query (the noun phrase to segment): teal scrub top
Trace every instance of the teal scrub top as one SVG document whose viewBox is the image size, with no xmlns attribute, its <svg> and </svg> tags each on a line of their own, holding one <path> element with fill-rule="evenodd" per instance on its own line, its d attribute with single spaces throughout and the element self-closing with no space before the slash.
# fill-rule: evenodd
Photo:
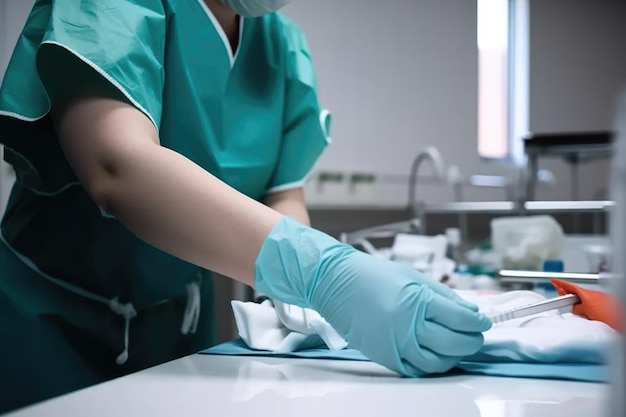
<svg viewBox="0 0 626 417">
<path fill-rule="evenodd" d="M 1 226 L 1 249 L 0 302 L 0 315 L 9 324 L 14 316 L 26 321 L 21 332 L 36 332 L 27 324 L 51 315 L 73 324 L 71 332 L 56 323 L 49 330 L 61 334 L 54 358 L 80 356 L 88 369 L 93 361 L 120 367 L 133 360 L 133 334 L 146 334 L 163 323 L 146 319 L 149 310 L 180 299 L 180 308 L 162 320 L 178 320 L 189 314 L 190 287 L 202 287 L 202 313 L 196 327 L 205 335 L 191 350 L 207 347 L 213 340 L 213 329 L 210 273 L 165 253 L 140 240 L 91 200 L 74 175 L 61 150 L 49 114 L 56 98 L 83 85 L 112 94 L 136 107 L 150 119 L 158 131 L 161 145 L 180 153 L 237 190 L 257 200 L 272 192 L 302 186 L 329 141 L 329 113 L 318 105 L 314 70 L 305 37 L 296 25 L 280 13 L 240 20 L 240 39 L 236 51 L 232 51 L 226 35 L 202 0 L 37 0 L 15 48 L 0 91 L 0 143 L 5 146 L 4 158 L 15 170 L 16 180 Z M 87 313 L 75 324 L 81 309 L 111 309 L 116 328 L 98 333 L 97 324 Z M 66 355 L 76 347 L 76 339 L 96 335 L 110 350 Z M 127 367 L 128 371 L 181 355 L 176 349 L 160 352 L 154 345 L 149 361 Z M 17 339 L 12 355 L 30 351 Z M 122 347 L 129 353 L 129 359 L 118 361 Z M 138 329 L 131 323 L 142 323 L 148 330 Z M 32 378 L 43 378 L 45 368 Z M 42 290 L 49 283 L 56 290 Z M 12 337 L 25 340 L 18 331 Z M 45 291 L 62 291 L 48 296 Z"/>
</svg>

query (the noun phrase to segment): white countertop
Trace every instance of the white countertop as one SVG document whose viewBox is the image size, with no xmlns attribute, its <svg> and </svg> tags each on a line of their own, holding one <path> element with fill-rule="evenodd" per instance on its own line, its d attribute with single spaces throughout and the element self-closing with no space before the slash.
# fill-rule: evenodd
<svg viewBox="0 0 626 417">
<path fill-rule="evenodd" d="M 5 417 L 50 416 L 66 417 L 73 416 L 106 417 L 145 416 L 233 416 L 252 417 L 260 415 L 283 416 L 350 416 L 525 417 L 578 417 L 601 417 L 608 388 L 606 384 L 534 379 L 521 379 L 463 375 L 418 379 L 401 378 L 375 363 L 344 361 L 193 355 L 26 408 L 10 414 Z"/>
</svg>

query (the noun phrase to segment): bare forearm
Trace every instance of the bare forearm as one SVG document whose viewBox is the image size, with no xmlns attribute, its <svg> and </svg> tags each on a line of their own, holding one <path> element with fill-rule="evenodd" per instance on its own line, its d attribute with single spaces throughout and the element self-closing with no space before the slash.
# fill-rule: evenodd
<svg viewBox="0 0 626 417">
<path fill-rule="evenodd" d="M 305 225 L 310 226 L 310 219 L 304 197 L 304 192 L 302 188 L 296 188 L 270 194 L 264 199 L 265 204 L 282 214 L 294 218 Z"/>
<path fill-rule="evenodd" d="M 280 218 L 279 214 L 239 193 L 178 154 L 163 147 L 153 147 L 151 151 L 137 159 L 113 180 L 101 197 L 103 204 L 110 211 L 127 227 L 145 241 L 173 255 L 241 281 L 252 286 L 254 278 L 254 262 L 265 237 Z M 164 166 L 172 167 L 166 172 L 157 168 Z"/>
<path fill-rule="evenodd" d="M 158 144 L 158 137 L 154 128 L 144 116 L 131 107 L 111 100 L 87 99 L 70 107 L 57 118 L 60 140 L 65 152 L 77 175 L 93 199 L 119 219 L 127 228 L 149 244 L 187 261 L 233 278 L 252 286 L 254 282 L 254 263 L 264 240 L 272 228 L 281 219 L 281 214 L 247 197 L 228 186 L 183 156 Z"/>
</svg>

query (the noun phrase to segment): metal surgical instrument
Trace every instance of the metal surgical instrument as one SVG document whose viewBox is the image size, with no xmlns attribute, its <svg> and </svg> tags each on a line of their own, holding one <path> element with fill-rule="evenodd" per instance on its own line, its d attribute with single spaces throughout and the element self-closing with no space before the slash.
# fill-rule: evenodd
<svg viewBox="0 0 626 417">
<path fill-rule="evenodd" d="M 616 275 L 609 273 L 569 273 L 565 272 L 561 273 L 555 272 L 528 271 L 510 270 L 501 270 L 499 273 L 499 278 L 501 282 L 545 282 L 550 281 L 553 279 L 560 279 L 577 284 L 590 284 L 605 285 Z"/>
<path fill-rule="evenodd" d="M 519 307 L 491 316 L 490 319 L 494 324 L 506 321 L 524 317 L 552 310 L 570 306 L 581 302 L 580 298 L 574 294 L 565 295 L 545 300 L 525 306 Z"/>
</svg>

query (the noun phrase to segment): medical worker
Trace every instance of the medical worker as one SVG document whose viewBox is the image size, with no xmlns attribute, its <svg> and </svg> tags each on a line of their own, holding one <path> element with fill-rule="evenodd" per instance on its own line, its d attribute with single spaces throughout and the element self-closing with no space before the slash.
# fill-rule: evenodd
<svg viewBox="0 0 626 417">
<path fill-rule="evenodd" d="M 211 270 L 236 279 L 279 301 L 317 310 L 355 348 L 377 362 L 407 377 L 447 371 L 465 356 L 478 351 L 491 322 L 447 288 L 407 267 L 366 255 L 310 227 L 301 185 L 329 141 L 329 115 L 318 105 L 312 61 L 302 32 L 277 10 L 290 0 L 37 0 L 18 41 L 0 91 L 0 142 L 17 178 L 2 222 L 0 256 L 0 410 L 10 409 L 62 394 L 207 348 L 214 343 L 215 318 Z"/>
</svg>

